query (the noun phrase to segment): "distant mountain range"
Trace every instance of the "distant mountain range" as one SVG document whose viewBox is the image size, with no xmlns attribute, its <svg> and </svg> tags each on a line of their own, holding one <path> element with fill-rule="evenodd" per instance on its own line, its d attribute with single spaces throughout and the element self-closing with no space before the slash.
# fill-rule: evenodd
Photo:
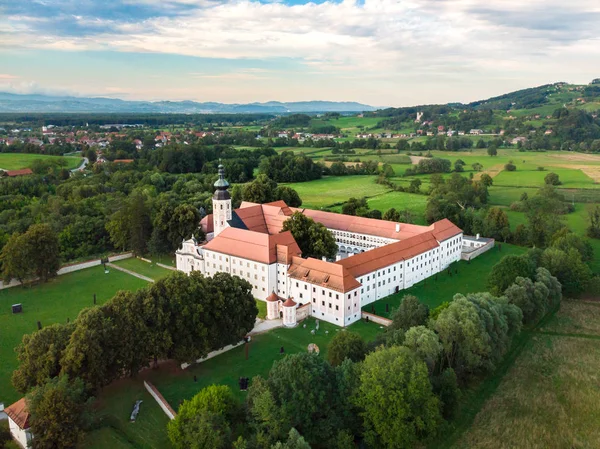
<svg viewBox="0 0 600 449">
<path fill-rule="evenodd" d="M 352 102 L 308 101 L 287 103 L 274 101 L 263 103 L 235 104 L 227 104 L 215 102 L 177 101 L 130 101 L 108 98 L 93 98 L 65 96 L 53 96 L 37 94 L 29 94 L 25 95 L 0 92 L 0 112 L 4 112 L 73 113 L 178 113 L 188 114 L 209 113 L 263 113 L 272 114 L 293 113 L 354 112 L 373 111 L 378 109 L 368 105 Z"/>
</svg>

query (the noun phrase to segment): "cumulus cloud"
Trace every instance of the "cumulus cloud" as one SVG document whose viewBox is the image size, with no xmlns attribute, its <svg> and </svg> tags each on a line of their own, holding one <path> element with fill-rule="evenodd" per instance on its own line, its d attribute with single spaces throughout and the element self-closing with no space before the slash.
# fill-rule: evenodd
<svg viewBox="0 0 600 449">
<path fill-rule="evenodd" d="M 548 71 L 547 80 L 553 80 L 552 72 L 567 73 L 561 59 L 580 58 L 581 67 L 586 74 L 594 71 L 593 62 L 600 54 L 599 38 L 600 4 L 597 0 L 573 0 L 567 4 L 562 0 L 503 0 L 497 3 L 486 0 L 351 0 L 300 3 L 279 1 L 235 0 L 216 1 L 206 0 L 58 0 L 51 2 L 24 0 L 0 9 L 0 29 L 4 29 L 1 46 L 57 49 L 66 51 L 101 50 L 174 54 L 204 58 L 273 60 L 288 58 L 305 65 L 306 73 L 350 79 L 385 80 L 391 84 L 398 80 L 435 78 L 442 81 L 472 77 L 481 79 L 487 76 L 511 78 L 517 75 L 541 78 Z M 221 76 L 239 80 L 266 78 L 268 74 L 247 72 L 207 73 L 196 77 Z"/>
</svg>

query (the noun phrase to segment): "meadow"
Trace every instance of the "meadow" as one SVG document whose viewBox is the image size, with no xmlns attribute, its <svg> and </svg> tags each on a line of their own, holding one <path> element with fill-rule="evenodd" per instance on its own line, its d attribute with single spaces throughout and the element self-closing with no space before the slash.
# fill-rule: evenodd
<svg viewBox="0 0 600 449">
<path fill-rule="evenodd" d="M 67 319 L 74 320 L 83 308 L 93 306 L 93 295 L 96 294 L 97 304 L 102 304 L 112 297 L 118 290 L 136 290 L 148 284 L 144 281 L 117 270 L 110 270 L 109 274 L 105 274 L 103 267 L 99 266 L 56 277 L 49 282 L 30 286 L 9 288 L 0 291 L 0 401 L 7 405 L 19 399 L 21 395 L 13 389 L 10 378 L 18 363 L 14 349 L 21 341 L 23 335 L 37 331 L 38 320 L 44 326 L 60 322 L 64 323 Z M 12 314 L 11 304 L 23 304 L 23 314 Z"/>
<path fill-rule="evenodd" d="M 173 271 L 159 266 L 154 262 L 150 263 L 136 258 L 129 258 L 112 263 L 115 265 L 127 269 L 150 278 L 156 280 L 160 279 L 174 272 Z"/>
<path fill-rule="evenodd" d="M 30 168 L 33 161 L 37 160 L 41 160 L 62 158 L 67 161 L 67 166 L 64 168 L 71 169 L 77 168 L 81 164 L 82 158 L 74 156 L 51 156 L 39 154 L 13 153 L 0 153 L 0 169 L 7 170 L 15 170 L 19 169 Z"/>
<path fill-rule="evenodd" d="M 597 385 L 600 368 L 600 304 L 565 300 L 559 311 L 542 326 L 532 331 L 525 331 L 532 337 L 485 404 L 477 414 L 471 426 L 452 447 L 456 449 L 468 448 L 497 449 L 520 447 L 545 449 L 580 448 L 591 448 L 600 447 L 600 430 L 597 425 L 600 415 L 600 390 Z"/>
</svg>

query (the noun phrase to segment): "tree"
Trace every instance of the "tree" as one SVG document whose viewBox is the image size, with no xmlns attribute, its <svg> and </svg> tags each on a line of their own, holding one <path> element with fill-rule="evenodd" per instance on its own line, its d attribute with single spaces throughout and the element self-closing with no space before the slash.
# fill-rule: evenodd
<svg viewBox="0 0 600 449">
<path fill-rule="evenodd" d="M 71 380 L 66 376 L 60 376 L 52 379 L 42 385 L 35 388 L 27 397 L 27 405 L 30 416 L 29 422 L 32 432 L 35 436 L 34 447 L 40 449 L 77 448 L 84 436 L 84 431 L 89 427 L 91 420 L 91 401 L 87 400 L 83 382 L 76 378 Z"/>
<path fill-rule="evenodd" d="M 439 338 L 435 332 L 422 325 L 413 327 L 412 327 L 406 331 L 404 342 L 404 345 L 410 349 L 427 364 L 430 373 L 434 371 L 439 358 L 442 351 L 442 347 Z"/>
<path fill-rule="evenodd" d="M 567 251 L 572 248 L 578 251 L 581 256 L 582 261 L 587 263 L 592 261 L 594 257 L 594 253 L 593 248 L 587 239 L 572 232 L 566 227 L 559 231 L 552 236 L 551 243 L 551 247 Z"/>
<path fill-rule="evenodd" d="M 272 446 L 272 449 L 311 449 L 311 447 L 298 432 L 296 429 L 292 428 L 289 433 L 287 441 L 285 443 L 279 442 Z"/>
<path fill-rule="evenodd" d="M 490 359 L 492 348 L 490 344 L 490 337 L 485 328 L 476 305 L 461 295 L 457 296 L 445 309 L 441 311 L 437 319 L 433 323 L 433 328 L 438 334 L 444 350 L 445 366 L 453 368 L 460 377 L 477 371 L 485 367 Z"/>
<path fill-rule="evenodd" d="M 480 180 L 484 186 L 489 187 L 493 185 L 493 179 L 489 174 L 485 173 L 483 173 L 480 178 Z"/>
<path fill-rule="evenodd" d="M 556 186 L 562 184 L 559 178 L 559 175 L 555 173 L 551 172 L 545 176 L 544 180 L 545 184 Z"/>
<path fill-rule="evenodd" d="M 28 247 L 29 243 L 24 235 L 15 233 L 11 235 L 4 246 L 0 255 L 0 259 L 2 271 L 2 279 L 8 284 L 13 278 L 22 283 L 33 274 L 33 268 L 29 256 L 31 252 Z"/>
<path fill-rule="evenodd" d="M 149 239 L 150 240 L 152 229 L 150 218 L 150 212 L 143 194 L 139 192 L 134 192 L 129 198 L 127 206 L 127 218 L 130 230 L 129 235 L 129 248 L 137 255 L 142 255 L 146 253 Z"/>
<path fill-rule="evenodd" d="M 508 217 L 505 211 L 497 207 L 491 207 L 489 210 L 484 219 L 484 234 L 489 237 L 506 242 L 510 236 L 510 225 Z"/>
<path fill-rule="evenodd" d="M 429 314 L 429 310 L 428 306 L 420 302 L 417 297 L 410 295 L 405 295 L 398 309 L 394 310 L 391 317 L 392 323 L 387 329 L 399 329 L 405 331 L 415 326 L 426 325 Z"/>
<path fill-rule="evenodd" d="M 483 170 L 483 165 L 477 162 L 476 162 L 472 164 L 472 166 L 473 170 L 479 172 Z"/>
<path fill-rule="evenodd" d="M 533 282 L 530 278 L 517 277 L 514 283 L 505 290 L 504 294 L 510 304 L 514 304 L 522 310 L 523 314 L 523 320 L 525 324 L 535 324 L 544 316 L 548 308 L 549 294 L 549 290 L 543 282 Z"/>
<path fill-rule="evenodd" d="M 490 145 L 487 150 L 488 155 L 494 157 L 492 156 L 497 156 L 498 152 L 497 151 L 497 147 L 492 145 Z"/>
<path fill-rule="evenodd" d="M 302 205 L 302 201 L 298 194 L 295 190 L 290 187 L 286 186 L 278 186 L 275 191 L 275 198 L 278 200 L 283 200 L 288 206 L 293 207 L 299 207 Z"/>
<path fill-rule="evenodd" d="M 304 257 L 311 257 L 319 259 L 323 257 L 334 258 L 337 253 L 337 245 L 332 233 L 323 225 L 319 223 L 299 212 L 296 212 L 283 223 L 282 232 L 290 231 L 301 250 Z"/>
<path fill-rule="evenodd" d="M 20 365 L 12 374 L 12 384 L 18 392 L 25 393 L 35 386 L 41 385 L 50 379 L 59 375 L 61 368 L 60 362 L 62 353 L 67 346 L 75 326 L 73 322 L 68 324 L 54 324 L 43 328 L 31 334 L 24 335 L 21 344 L 15 348 Z"/>
<path fill-rule="evenodd" d="M 28 242 L 27 248 L 31 251 L 29 253 L 30 263 L 33 267 L 33 271 L 36 276 L 46 282 L 51 277 L 55 277 L 60 266 L 60 255 L 58 238 L 56 234 L 48 224 L 33 224 L 24 235 Z"/>
<path fill-rule="evenodd" d="M 171 442 L 176 449 L 226 449 L 231 447 L 232 439 L 231 423 L 239 412 L 237 402 L 229 387 L 212 385 L 203 389 L 190 400 L 185 400 L 180 407 L 177 416 L 168 423 L 168 435 Z"/>
<path fill-rule="evenodd" d="M 593 210 L 590 211 L 589 214 L 590 225 L 587 229 L 587 233 L 588 237 L 597 239 L 600 238 L 600 206 L 596 205 Z"/>
<path fill-rule="evenodd" d="M 363 364 L 360 376 L 360 383 L 355 400 L 358 407 L 362 409 L 361 415 L 364 422 L 366 443 L 373 447 L 398 448 L 409 448 L 435 432 L 441 421 L 438 398 L 433 394 L 425 363 L 417 358 L 407 347 L 393 347 L 381 349 L 368 355 Z"/>
<path fill-rule="evenodd" d="M 389 208 L 383 215 L 383 220 L 389 221 L 400 222 L 400 213 L 394 208 Z"/>
<path fill-rule="evenodd" d="M 359 215 L 358 212 L 362 209 L 367 210 L 369 207 L 367 203 L 366 198 L 363 197 L 359 199 L 351 197 L 347 202 L 343 204 L 342 209 L 342 213 L 345 215 Z"/>
<path fill-rule="evenodd" d="M 555 276 L 562 286 L 562 291 L 565 296 L 575 297 L 582 293 L 586 288 L 592 276 L 590 268 L 582 261 L 580 253 L 576 249 L 572 248 L 565 251 L 555 248 L 548 248 L 543 253 L 540 260 L 540 266 L 546 268 L 552 276 Z"/>
<path fill-rule="evenodd" d="M 537 282 L 541 282 L 547 287 L 548 291 L 548 309 L 553 310 L 559 306 L 562 299 L 562 287 L 560 283 L 557 278 L 551 275 L 547 269 L 542 267 L 538 267 L 535 278 Z"/>
<path fill-rule="evenodd" d="M 498 295 L 502 295 L 506 288 L 513 284 L 517 277 L 522 277 L 533 278 L 536 267 L 529 258 L 525 255 L 518 256 L 514 255 L 506 255 L 498 263 L 493 266 L 488 277 L 488 287 L 491 294 Z"/>
<path fill-rule="evenodd" d="M 454 164 L 454 171 L 457 172 L 462 172 L 464 171 L 464 167 L 466 164 L 461 159 L 457 159 Z"/>
<path fill-rule="evenodd" d="M 422 182 L 420 179 L 416 178 L 411 180 L 408 190 L 411 193 L 419 193 L 420 191 L 420 187 L 422 183 Z"/>
<path fill-rule="evenodd" d="M 275 200 L 275 194 L 277 187 L 277 183 L 271 179 L 265 174 L 259 174 L 254 181 L 245 185 L 242 191 L 242 199 L 245 201 L 262 204 L 271 202 Z"/>
<path fill-rule="evenodd" d="M 458 380 L 455 371 L 451 368 L 446 368 L 441 374 L 433 377 L 432 380 L 432 386 L 434 393 L 440 400 L 442 404 L 442 416 L 446 419 L 451 419 L 455 414 L 461 394 L 461 392 L 458 386 Z"/>
<path fill-rule="evenodd" d="M 327 354 L 328 360 L 332 366 L 339 366 L 346 358 L 354 362 L 358 362 L 363 360 L 366 354 L 366 346 L 364 341 L 360 335 L 356 333 L 347 331 L 343 331 L 335 334 L 328 346 L 328 352 Z"/>
<path fill-rule="evenodd" d="M 504 167 L 505 170 L 510 172 L 515 171 L 516 171 L 516 166 L 511 162 L 513 161 L 509 161 Z"/>
<path fill-rule="evenodd" d="M 335 370 L 325 361 L 315 354 L 297 353 L 275 362 L 271 370 L 267 381 L 268 389 L 272 397 L 272 407 L 281 423 L 280 431 L 287 433 L 292 427 L 297 429 L 304 437 L 309 444 L 318 444 L 322 446 L 334 439 L 338 431 L 343 428 L 343 410 L 339 409 L 337 381 Z"/>
</svg>

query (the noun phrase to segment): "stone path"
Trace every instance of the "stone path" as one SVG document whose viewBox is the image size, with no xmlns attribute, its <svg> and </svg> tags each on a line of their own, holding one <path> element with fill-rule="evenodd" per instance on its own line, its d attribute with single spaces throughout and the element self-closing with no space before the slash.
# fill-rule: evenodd
<svg viewBox="0 0 600 449">
<path fill-rule="evenodd" d="M 154 283 L 155 281 L 152 279 L 148 277 L 132 271 L 116 265 L 111 263 L 107 263 L 106 265 L 119 271 L 121 271 L 138 278 L 144 280 L 148 282 Z"/>
<path fill-rule="evenodd" d="M 257 317 L 254 328 L 249 332 L 250 335 L 254 335 L 263 333 L 279 327 L 283 327 L 282 319 L 269 320 L 264 320 Z"/>
</svg>

